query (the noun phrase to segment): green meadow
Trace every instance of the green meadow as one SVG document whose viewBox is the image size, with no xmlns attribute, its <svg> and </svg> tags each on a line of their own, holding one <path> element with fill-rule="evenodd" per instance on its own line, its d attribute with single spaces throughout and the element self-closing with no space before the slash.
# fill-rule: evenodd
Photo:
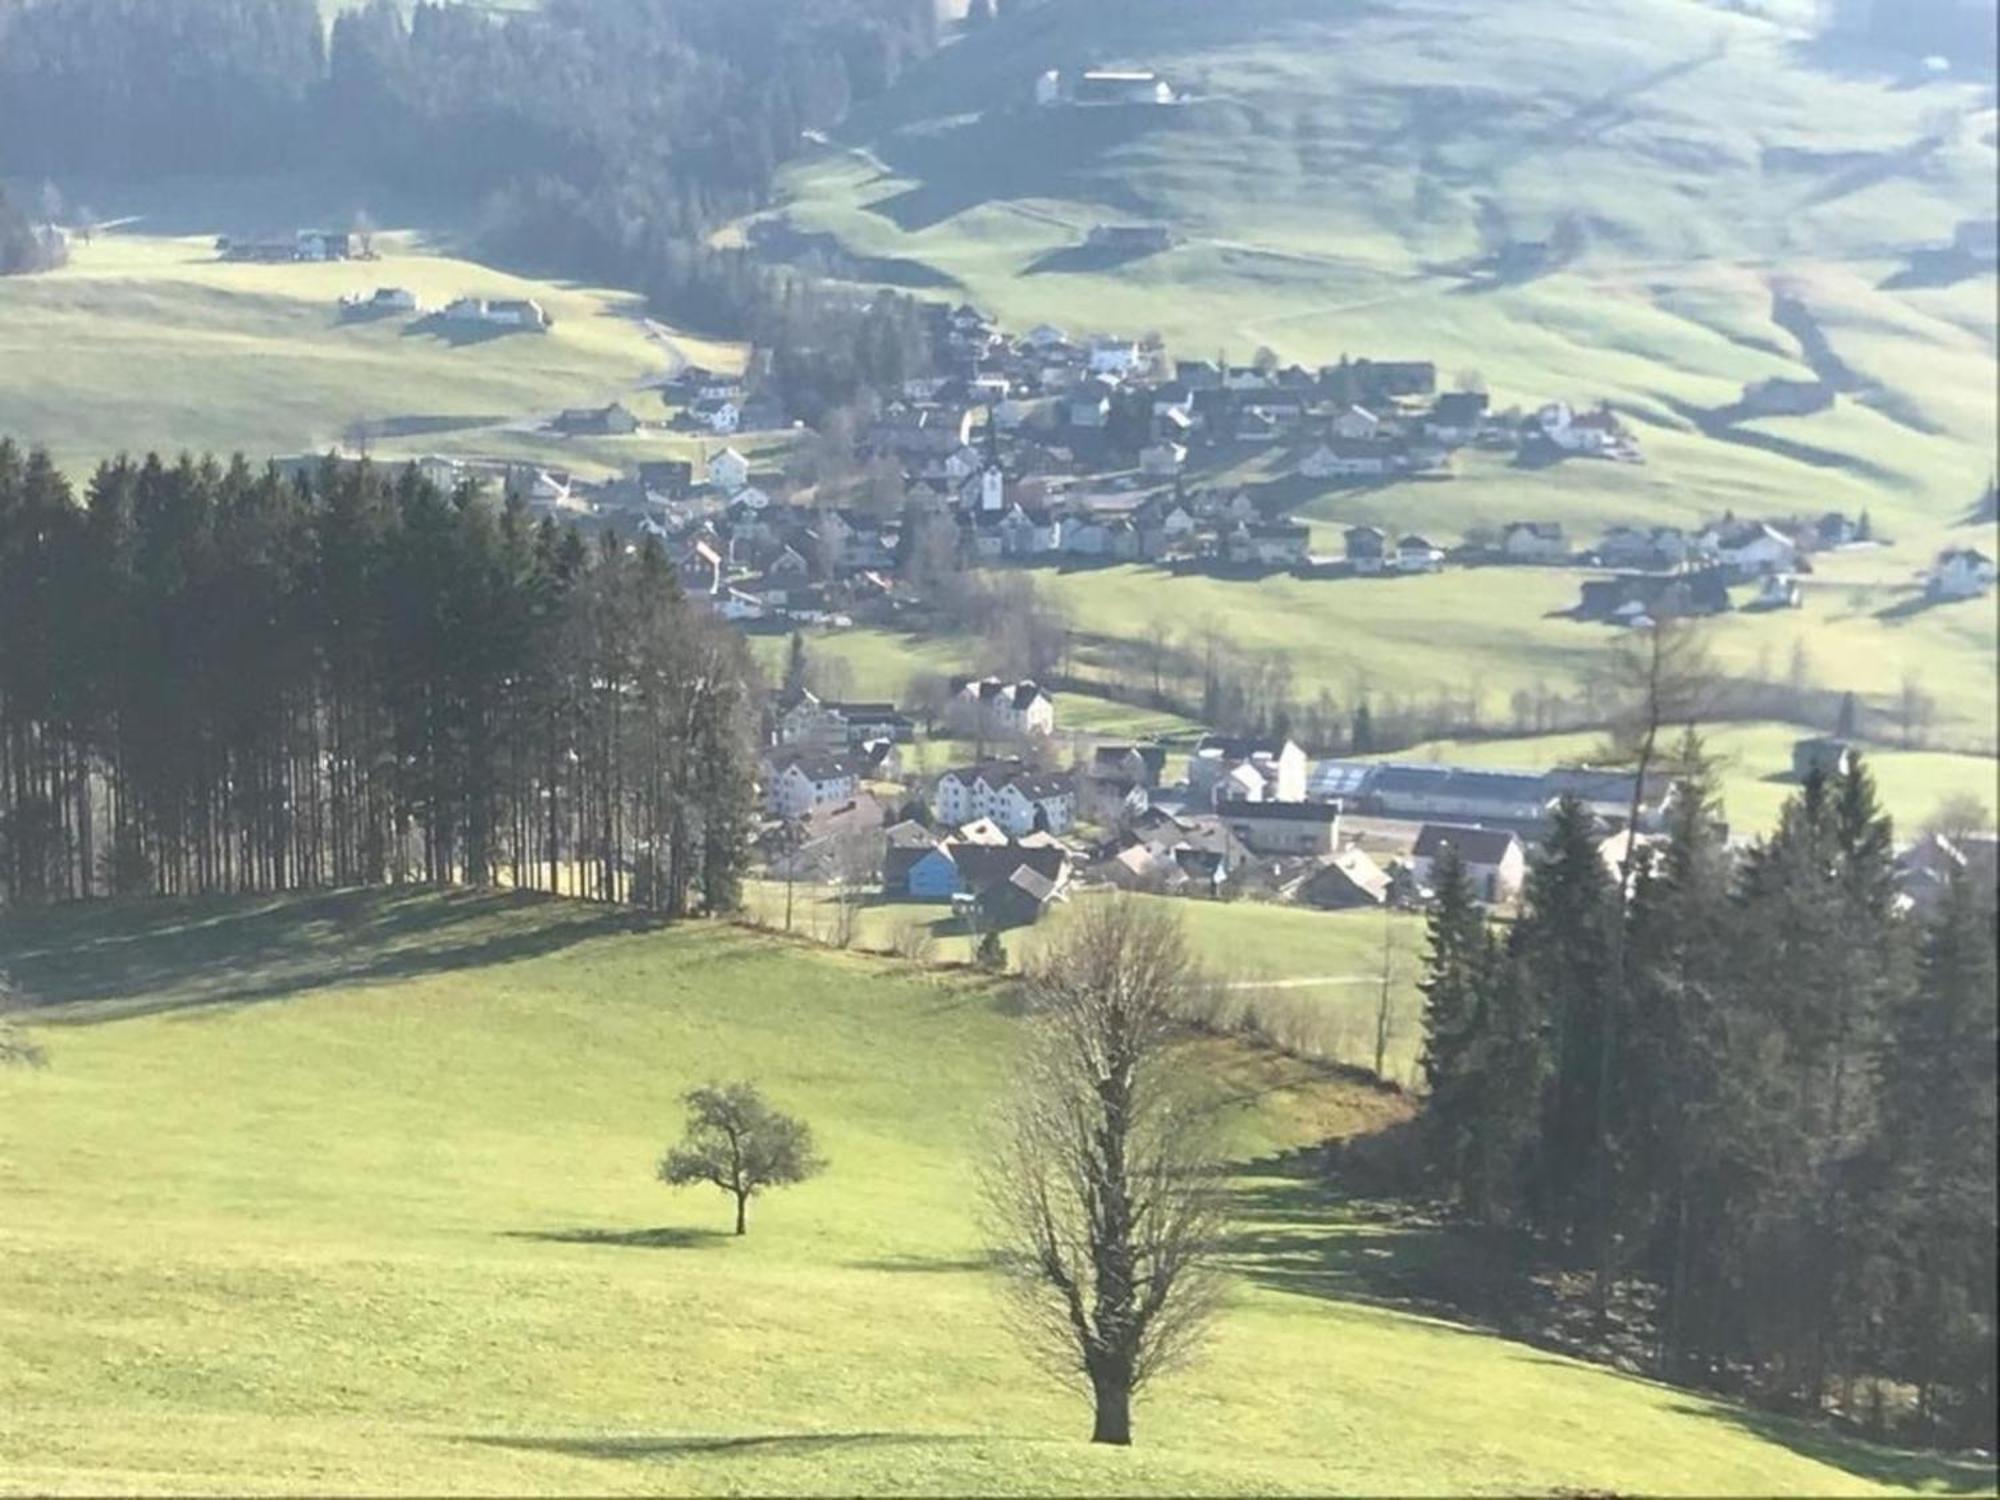
<svg viewBox="0 0 2000 1500">
<path fill-rule="evenodd" d="M 0 280 L 0 432 L 47 448 L 75 475 L 116 451 L 245 453 L 255 463 L 270 455 L 353 447 L 363 425 L 371 452 L 388 459 L 430 453 L 503 457 L 564 465 L 593 476 L 623 471 L 642 458 L 683 456 L 699 443 L 655 431 L 617 439 L 564 439 L 541 428 L 561 408 L 624 400 L 647 422 L 667 417 L 656 394 L 644 389 L 680 354 L 712 365 L 741 359 L 738 351 L 647 333 L 636 296 L 517 277 L 434 250 L 414 235 L 384 235 L 379 261 L 265 265 L 220 262 L 210 234 L 149 234 L 143 222 L 74 244 L 70 264 L 56 272 Z M 461 295 L 536 298 L 555 320 L 548 333 L 456 334 L 403 314 L 355 321 L 340 317 L 338 298 L 380 286 L 407 286 L 430 308 Z"/>
<path fill-rule="evenodd" d="M 1208 1044 L 1238 1161 L 1233 1293 L 1208 1359 L 1141 1402 L 1134 1449 L 1093 1450 L 1080 1402 L 1033 1374 L 1003 1326 L 970 1205 L 969 1171 L 1017 1024 L 1005 989 L 718 926 L 653 927 L 626 914 L 542 899 L 402 892 L 72 909 L 0 920 L 0 963 L 35 1001 L 50 1068 L 0 1077 L 0 1330 L 0 1490 L 22 1493 L 1516 1493 L 1853 1494 L 1990 1488 L 1991 1470 L 1881 1450 L 1366 1300 L 1372 1276 L 1407 1252 L 1284 1167 L 1287 1149 L 1388 1117 L 1395 1104 L 1238 1045 Z M 756 1203 L 747 1239 L 730 1237 L 720 1195 L 669 1191 L 651 1179 L 690 1083 L 746 1075 L 812 1124 L 832 1165 L 824 1177 Z"/>
</svg>

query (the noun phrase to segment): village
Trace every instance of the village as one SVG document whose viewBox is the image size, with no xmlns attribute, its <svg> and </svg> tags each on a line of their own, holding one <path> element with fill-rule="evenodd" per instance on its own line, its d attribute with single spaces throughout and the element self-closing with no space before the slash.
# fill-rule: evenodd
<svg viewBox="0 0 2000 1500">
<path fill-rule="evenodd" d="M 651 427 L 699 438 L 703 457 L 640 461 L 619 478 L 591 482 L 557 465 L 450 458 L 418 460 L 441 485 L 487 480 L 545 515 L 652 535 L 672 552 L 689 590 L 730 620 L 832 624 L 887 614 L 921 597 L 914 567 L 920 529 L 945 536 L 945 560 L 955 567 L 1074 567 L 1129 562 L 1244 577 L 1395 578 L 1462 566 L 1525 565 L 1579 569 L 1575 618 L 1636 626 L 1658 616 L 1797 607 L 1816 554 L 1874 544 L 1868 515 L 1719 516 L 1698 526 L 1615 525 L 1596 538 L 1572 538 L 1559 522 L 1524 516 L 1456 538 L 1359 523 L 1341 528 L 1339 554 L 1315 552 L 1312 527 L 1287 509 L 1297 485 L 1214 483 L 1202 477 L 1249 453 L 1310 488 L 1369 488 L 1401 480 L 1450 483 L 1457 454 L 1475 447 L 1529 468 L 1564 462 L 1643 463 L 1638 437 L 1611 407 L 1551 400 L 1531 411 L 1496 412 L 1482 389 L 1440 390 L 1436 365 L 1422 360 L 1347 359 L 1311 370 L 1264 354 L 1248 365 L 1177 359 L 1145 339 L 1071 335 L 1049 324 L 1010 336 L 975 307 L 927 304 L 932 374 L 877 394 L 872 417 L 854 433 L 845 488 L 803 483 L 782 465 L 759 467 L 752 436 L 795 437 L 800 428 L 770 381 L 689 365 L 657 389 L 668 415 L 649 419 L 623 401 L 555 413 L 546 428 L 555 437 L 626 436 Z M 1993 585 L 1994 562 L 1973 548 L 1940 556 L 1927 584 L 1936 599 L 1975 598 Z M 546 328 L 540 308 L 461 297 L 435 317 Z M 421 312 L 402 290 L 382 287 L 353 306 Z"/>
<path fill-rule="evenodd" d="M 1259 900 L 1324 911 L 1420 910 L 1430 902 L 1437 860 L 1453 851 L 1477 899 L 1501 916 L 1512 914 L 1555 809 L 1567 799 L 1583 809 L 1608 869 L 1663 843 L 1676 792 L 1672 775 L 1584 764 L 1530 772 L 1375 759 L 1313 759 L 1290 737 L 1204 734 L 1188 748 L 1063 733 L 1055 696 L 1034 682 L 968 677 L 956 681 L 941 714 L 904 713 L 891 703 L 828 701 L 799 686 L 774 691 L 766 708 L 761 773 L 763 863 L 773 879 L 831 889 L 843 902 L 936 902 L 941 926 L 976 936 L 1031 925 L 1074 893 L 1098 887 L 1203 900 Z M 1899 855 L 1900 903 L 1928 912 L 1957 868 L 1994 868 L 1994 836 L 1927 832 Z M 1793 745 L 1794 781 L 1844 772 L 1858 748 L 1837 736 L 1806 736 Z M 964 762 L 926 773 L 918 749 L 970 751 Z"/>
<path fill-rule="evenodd" d="M 551 464 L 434 457 L 416 465 L 442 487 L 484 482 L 546 517 L 657 541 L 692 599 L 753 631 L 902 623 L 963 570 L 1135 564 L 1230 577 L 1387 580 L 1463 567 L 1574 569 L 1577 621 L 1640 628 L 1659 618 L 1798 607 L 1816 555 L 1875 544 L 1867 514 L 1715 519 L 1695 527 L 1621 524 L 1587 540 L 1531 516 L 1455 539 L 1356 523 L 1339 529 L 1340 555 L 1315 553 L 1312 528 L 1283 508 L 1289 488 L 1205 481 L 1221 458 L 1262 451 L 1317 489 L 1453 480 L 1456 455 L 1479 448 L 1527 465 L 1644 462 L 1637 436 L 1611 407 L 1552 400 L 1531 411 L 1496 412 L 1482 389 L 1441 389 L 1433 362 L 1344 358 L 1324 367 L 1173 359 L 1152 340 L 1070 334 L 1049 324 L 1011 336 L 975 307 L 926 306 L 931 374 L 881 393 L 853 433 L 847 483 L 831 494 L 784 465 L 801 432 L 764 360 L 742 376 L 685 364 L 657 388 L 661 416 L 621 401 L 553 413 L 545 428 L 555 438 L 625 437 L 655 429 L 696 439 L 697 457 L 643 459 L 618 478 L 594 482 Z M 1064 731 L 1053 690 L 1033 681 L 956 679 L 943 703 L 846 702 L 793 681 L 767 704 L 760 781 L 763 865 L 772 879 L 836 890 L 844 901 L 937 902 L 941 921 L 970 934 L 1028 925 L 1079 888 L 1110 887 L 1211 900 L 1258 899 L 1328 910 L 1422 908 L 1437 858 L 1452 848 L 1489 906 L 1511 911 L 1552 811 L 1565 796 L 1581 801 L 1612 866 L 1662 833 L 1674 793 L 1670 776 L 1582 766 L 1532 772 L 1373 760 L 1313 760 L 1296 740 L 1207 733 L 1172 747 Z M 1907 900 L 1927 901 L 1953 865 L 1991 858 L 1990 839 L 1964 849 L 1934 836 L 1906 851 Z M 1970 547 L 1943 554 L 1926 580 L 1931 601 L 1978 597 L 1993 587 L 1994 562 Z M 1793 773 L 1838 770 L 1853 749 L 1844 739 L 1801 739 Z M 405 291 L 388 287 L 349 299 L 354 315 L 427 315 Z M 461 297 L 434 316 L 515 319 L 514 307 Z"/>
</svg>

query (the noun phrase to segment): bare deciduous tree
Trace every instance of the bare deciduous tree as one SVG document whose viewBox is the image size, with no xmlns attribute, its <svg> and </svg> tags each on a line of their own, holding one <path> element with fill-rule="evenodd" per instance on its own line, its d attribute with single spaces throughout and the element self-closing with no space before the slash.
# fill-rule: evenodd
<svg viewBox="0 0 2000 1500">
<path fill-rule="evenodd" d="M 1094 1402 L 1093 1442 L 1129 1444 L 1133 1393 L 1195 1352 L 1218 1307 L 1222 1281 L 1215 1258 L 1225 1215 L 1208 1109 L 1180 1019 L 1204 982 L 1188 955 L 1178 919 L 1125 897 L 1084 906 L 1061 940 L 1032 969 L 1028 983 L 1032 1033 L 1008 1094 L 982 1185 L 989 1229 L 1008 1280 L 1009 1304 L 1030 1347 L 1054 1375 L 1087 1388 Z"/>
</svg>

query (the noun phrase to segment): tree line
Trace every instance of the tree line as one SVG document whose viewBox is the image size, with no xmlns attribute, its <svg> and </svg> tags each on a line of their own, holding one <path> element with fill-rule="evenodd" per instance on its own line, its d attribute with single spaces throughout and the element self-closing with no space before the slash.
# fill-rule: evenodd
<svg viewBox="0 0 2000 1500">
<path fill-rule="evenodd" d="M 1559 807 L 1526 887 L 1523 915 L 1503 934 L 1487 919 L 1455 859 L 1440 862 L 1425 978 L 1423 1139 L 1436 1184 L 1498 1255 L 1528 1244 L 1590 1274 L 1600 1318 L 1615 1284 L 1640 1283 L 1657 1295 L 1651 1335 L 1660 1373 L 1814 1413 L 1829 1410 L 1936 1441 L 1992 1447 L 1995 1435 L 1995 902 L 1990 882 L 1964 876 L 1927 921 L 1904 916 L 1897 903 L 1890 826 L 1865 766 L 1810 780 L 1785 809 L 1776 831 L 1736 859 L 1723 842 L 1714 785 L 1692 743 L 1676 757 L 1687 773 L 1663 847 L 1607 862 L 1579 805 Z"/>
<path fill-rule="evenodd" d="M 0 904 L 119 894 L 268 891 L 400 881 L 499 883 L 637 904 L 669 914 L 735 908 L 754 819 L 755 691 L 742 638 L 687 601 L 658 545 L 594 544 L 467 487 L 448 494 L 415 473 L 331 462 L 296 478 L 234 462 L 118 458 L 99 467 L 80 502 L 46 456 L 0 440 Z"/>
<path fill-rule="evenodd" d="M 881 93 L 938 42 L 933 0 L 560 0 L 503 14 L 482 6 L 373 0 L 324 26 L 315 0 L 0 0 L 0 131 L 13 173 L 153 178 L 165 174 L 331 169 L 380 190 L 476 209 L 483 251 L 564 275 L 635 287 L 711 326 L 739 321 L 766 290 L 747 255 L 707 247 L 709 230 L 767 201 L 775 169 L 857 102 Z"/>
</svg>

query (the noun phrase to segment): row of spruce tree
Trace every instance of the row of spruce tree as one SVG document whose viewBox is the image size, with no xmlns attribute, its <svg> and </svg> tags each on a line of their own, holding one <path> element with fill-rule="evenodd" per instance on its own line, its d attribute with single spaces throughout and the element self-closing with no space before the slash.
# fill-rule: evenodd
<svg viewBox="0 0 2000 1500">
<path fill-rule="evenodd" d="M 1898 912 L 1890 821 L 1879 812 L 1870 773 L 1859 764 L 1839 777 L 1811 779 L 1786 807 L 1776 831 L 1739 857 L 1725 847 L 1711 776 L 1698 770 L 1682 785 L 1665 845 L 1613 866 L 1601 855 L 1586 812 L 1571 801 L 1559 807 L 1528 881 L 1521 916 L 1504 933 L 1489 920 L 1454 861 L 1440 863 L 1425 979 L 1423 1140 L 1441 1191 L 1497 1247 L 1527 1242 L 1591 1273 L 1600 1298 L 1636 1278 L 1658 1293 L 1653 1333 L 1660 1373 L 1815 1412 L 1833 1408 L 1942 1441 L 1993 1446 L 1995 1417 L 1996 925 L 1991 883 L 1968 875 L 1924 921 Z M 1692 742 L 1681 763 L 1701 765 Z"/>
<path fill-rule="evenodd" d="M 410 470 L 328 464 L 300 478 L 207 460 L 118 460 L 101 465 L 80 500 L 46 457 L 0 440 L 0 904 L 104 894 L 266 891 L 408 880 L 512 884 L 643 905 L 670 914 L 735 907 L 754 821 L 755 692 L 743 639 L 687 600 L 658 544 L 594 543 L 467 489 L 448 495 Z"/>
</svg>

